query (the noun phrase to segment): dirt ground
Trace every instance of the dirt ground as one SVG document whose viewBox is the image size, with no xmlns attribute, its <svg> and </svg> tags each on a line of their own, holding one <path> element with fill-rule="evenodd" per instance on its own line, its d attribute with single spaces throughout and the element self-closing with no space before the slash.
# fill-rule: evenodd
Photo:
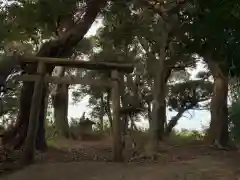
<svg viewBox="0 0 240 180">
<path fill-rule="evenodd" d="M 74 144 L 69 143 L 65 143 L 65 148 L 61 147 L 61 150 L 54 149 L 50 149 L 48 153 L 38 158 L 37 164 L 25 168 L 19 171 L 1 177 L 0 180 L 64 180 L 68 179 L 75 180 L 153 180 L 215 180 L 240 180 L 240 153 L 236 151 L 218 151 L 207 148 L 199 144 L 195 144 L 180 146 L 165 146 L 157 163 L 152 163 L 144 161 L 118 163 L 110 162 L 111 156 L 111 148 L 102 142 L 94 143 L 84 143 Z"/>
<path fill-rule="evenodd" d="M 55 180 L 53 179 L 64 180 L 68 179 L 75 180 L 144 180 L 213 180 L 238 180 L 239 177 L 235 169 L 234 171 L 227 163 L 214 159 L 209 156 L 205 156 L 197 159 L 178 162 L 174 162 L 163 165 L 161 164 L 146 164 L 132 163 L 118 164 L 114 163 L 92 162 L 87 162 L 55 163 L 51 163 L 34 165 L 25 169 L 12 174 L 1 179 L 4 180 Z"/>
</svg>

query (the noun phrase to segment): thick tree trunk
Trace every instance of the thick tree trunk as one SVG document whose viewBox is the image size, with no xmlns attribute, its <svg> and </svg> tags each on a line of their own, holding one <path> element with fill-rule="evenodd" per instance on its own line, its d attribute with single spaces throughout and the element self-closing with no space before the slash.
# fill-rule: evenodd
<svg viewBox="0 0 240 180">
<path fill-rule="evenodd" d="M 57 135 L 67 138 L 69 138 L 70 134 L 70 131 L 68 121 L 68 85 L 58 85 L 57 89 L 57 93 L 55 94 L 53 102 L 54 112 L 54 117 L 57 133 Z"/>
<path fill-rule="evenodd" d="M 47 150 L 47 144 L 45 138 L 45 126 L 46 112 L 46 108 L 42 108 L 40 109 L 39 118 L 38 131 L 36 139 L 36 144 L 35 142 L 36 148 L 36 149 L 41 151 L 44 152 Z M 44 98 L 42 98 L 42 100 L 41 104 L 45 104 L 46 106 L 46 98 L 49 98 L 48 97 L 48 89 L 47 91 L 48 86 L 46 85 L 43 90 L 43 97 L 46 97 Z"/>
<path fill-rule="evenodd" d="M 68 121 L 68 85 L 61 85 L 58 88 L 56 96 L 54 97 L 54 101 L 53 105 L 54 109 L 54 115 L 57 132 L 57 134 L 66 138 L 69 138 L 70 132 Z"/>
<path fill-rule="evenodd" d="M 208 57 L 206 57 L 205 60 L 208 65 L 209 69 L 210 69 L 214 79 L 214 83 L 213 92 L 211 103 L 211 118 L 210 127 L 208 133 L 207 140 L 211 143 L 218 146 L 226 146 L 228 143 L 229 138 L 228 129 L 228 109 L 227 105 L 228 87 L 228 78 L 226 74 L 220 69 L 219 64 Z"/>
<path fill-rule="evenodd" d="M 154 87 L 155 85 L 159 86 L 154 88 L 158 88 L 155 90 L 160 92 L 155 92 L 160 95 L 156 95 L 156 97 L 153 96 L 153 100 L 157 100 L 155 99 L 154 98 L 157 98 L 158 103 L 161 105 L 156 109 L 158 109 L 157 116 L 156 114 L 158 121 L 158 138 L 161 142 L 163 140 L 165 127 L 166 125 L 166 91 L 167 81 L 170 75 L 170 72 L 172 71 L 168 71 L 168 67 L 165 66 L 165 63 L 163 63 L 164 68 L 161 73 L 160 71 L 158 75 L 160 78 L 154 79 L 160 82 L 156 82 L 156 85 L 154 80 Z M 153 108 L 154 110 L 154 105 Z M 153 115 L 152 116 L 153 118 Z"/>
<path fill-rule="evenodd" d="M 70 132 L 69 133 L 68 114 L 68 86 L 70 85 L 62 84 L 58 84 L 56 88 L 56 90 L 53 94 L 52 97 L 54 112 L 54 117 L 57 133 L 60 136 L 62 136 L 66 138 L 69 138 Z M 64 77 L 65 72 L 65 68 L 61 67 L 58 67 L 57 71 L 58 69 L 57 75 L 60 77 Z"/>
<path fill-rule="evenodd" d="M 102 7 L 106 6 L 107 0 L 93 0 L 88 2 L 85 14 L 81 21 L 63 34 L 58 39 L 50 41 L 44 44 L 43 45 L 37 54 L 37 56 L 44 57 L 61 57 L 68 56 L 72 48 L 82 39 L 89 29 L 96 18 Z M 15 129 L 5 134 L 5 142 L 8 143 L 10 142 L 13 146 L 21 146 L 25 139 L 27 133 L 29 116 L 29 112 L 31 105 L 31 100 L 33 92 L 34 83 L 24 82 L 23 87 L 21 91 L 20 104 L 20 108 L 17 125 L 16 125 Z M 45 116 L 44 113 L 44 107 L 45 103 L 42 101 L 40 114 L 39 115 L 39 127 L 38 134 L 37 139 L 43 142 L 44 128 L 44 121 L 42 124 L 41 122 Z M 36 66 L 31 65 L 26 67 L 26 71 L 31 74 L 36 72 Z M 54 68 L 50 67 L 47 70 L 50 74 Z M 44 93 L 46 96 L 46 88 Z M 44 137 L 44 144 L 46 144 Z M 38 137 L 40 135 L 42 137 Z"/>
<path fill-rule="evenodd" d="M 159 140 L 162 141 L 165 135 L 165 129 L 167 126 L 166 108 L 166 91 L 167 83 L 172 71 L 172 68 L 168 67 L 164 61 L 164 69 L 162 73 L 162 74 L 164 81 L 160 82 L 162 83 L 161 86 L 162 90 L 164 94 L 161 95 L 165 96 L 160 98 L 164 98 L 164 100 L 162 99 L 160 100 L 164 101 L 164 104 L 160 107 L 159 112 L 160 118 L 159 116 L 160 121 L 159 128 Z"/>
<path fill-rule="evenodd" d="M 49 90 L 47 86 L 44 87 L 48 89 L 46 90 L 44 90 L 43 93 L 47 93 L 42 95 L 45 96 L 45 100 L 44 97 L 42 100 L 46 101 L 41 103 L 45 103 L 45 107 L 44 112 L 41 112 L 44 109 L 41 109 L 40 113 L 39 121 L 39 125 L 37 137 L 36 142 L 36 149 L 44 152 L 47 150 L 47 145 L 45 139 L 45 128 L 44 128 L 46 125 L 46 118 L 48 107 L 49 94 L 50 94 Z"/>
<path fill-rule="evenodd" d="M 125 99 L 126 92 L 125 94 L 126 90 L 126 87 L 124 81 L 124 74 L 120 74 L 120 87 L 121 103 L 121 108 L 126 108 L 128 107 L 128 103 L 126 97 Z M 122 123 L 123 135 L 126 136 L 127 134 L 129 122 L 129 115 L 127 114 L 121 114 Z M 127 79 L 127 83 L 129 87 L 129 82 Z M 127 78 L 128 80 L 128 76 L 127 74 Z M 125 138 L 126 137 L 122 138 L 125 139 Z"/>
<path fill-rule="evenodd" d="M 150 122 L 150 126 L 149 128 L 151 136 L 150 143 L 151 154 L 152 152 L 153 154 L 157 153 L 159 141 L 159 135 L 161 134 L 162 126 L 163 119 L 159 119 L 162 118 L 161 114 L 164 107 L 165 107 L 164 103 L 165 99 L 165 96 L 164 99 L 160 96 L 163 96 L 162 93 L 163 92 L 161 88 L 161 75 L 157 75 L 159 76 L 155 77 L 154 85 L 153 90 L 153 106 L 151 118 L 152 116 L 152 118 Z"/>
<path fill-rule="evenodd" d="M 159 126 L 158 137 L 161 142 L 163 140 L 164 132 L 166 121 L 166 104 L 165 95 L 164 97 L 163 104 L 160 106 L 159 111 Z"/>
<path fill-rule="evenodd" d="M 159 60 L 158 65 L 159 68 L 155 73 L 153 88 L 153 107 L 151 117 L 152 118 L 150 122 L 150 148 L 151 154 L 156 155 L 158 150 L 159 139 L 161 139 L 164 131 L 164 124 L 166 120 L 166 113 L 165 92 L 166 89 L 164 65 L 165 57 L 165 46 L 164 46 L 161 51 L 161 56 Z"/>
</svg>

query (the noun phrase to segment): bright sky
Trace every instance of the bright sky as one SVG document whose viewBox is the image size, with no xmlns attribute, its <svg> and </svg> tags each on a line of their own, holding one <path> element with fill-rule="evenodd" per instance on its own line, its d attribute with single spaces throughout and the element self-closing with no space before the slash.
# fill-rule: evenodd
<svg viewBox="0 0 240 180">
<path fill-rule="evenodd" d="M 204 127 L 208 126 L 210 119 L 210 112 L 206 110 L 192 110 L 194 111 L 189 111 L 185 113 L 181 119 L 179 120 L 179 124 L 175 128 L 180 130 L 180 129 L 184 128 L 194 130 L 202 130 L 202 127 Z M 69 113 L 69 118 L 73 117 L 74 118 L 80 118 L 83 112 L 87 113 L 91 110 L 87 108 L 88 100 L 86 96 L 80 103 L 73 105 L 72 106 L 72 101 L 71 94 L 69 98 L 70 101 L 68 115 Z M 86 36 L 90 36 L 95 34 L 97 30 L 101 25 L 101 21 L 97 21 L 99 22 L 93 24 L 93 25 L 89 31 Z M 197 73 L 198 71 L 203 70 L 204 70 L 203 64 L 202 63 L 198 63 L 197 68 L 191 72 L 191 76 L 194 77 Z M 177 113 L 167 111 L 167 115 L 168 119 L 169 119 Z M 148 126 L 148 122 L 146 120 L 142 120 L 141 125 L 142 126 L 146 127 Z"/>
</svg>

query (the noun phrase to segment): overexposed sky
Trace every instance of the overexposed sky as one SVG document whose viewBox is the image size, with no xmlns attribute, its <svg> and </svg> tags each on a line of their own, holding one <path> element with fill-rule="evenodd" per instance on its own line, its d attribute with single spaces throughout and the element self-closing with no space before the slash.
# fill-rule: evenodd
<svg viewBox="0 0 240 180">
<path fill-rule="evenodd" d="M 198 130 L 202 130 L 202 127 L 204 127 L 208 126 L 210 119 L 210 112 L 206 110 L 191 110 L 189 111 L 184 113 L 183 117 L 179 120 L 179 124 L 175 128 L 179 130 L 185 128 L 185 129 Z M 74 118 L 80 118 L 83 112 L 86 112 L 86 114 L 91 111 L 90 110 L 87 106 L 88 104 L 88 97 L 83 98 L 83 100 L 82 101 L 78 103 L 73 105 L 72 103 L 73 103 L 71 95 L 71 93 L 68 94 L 70 94 L 69 101 L 69 111 L 68 109 L 69 118 L 73 117 Z M 191 74 L 194 75 L 199 71 L 204 69 L 203 64 L 199 63 L 195 71 L 194 69 Z M 177 113 L 175 112 L 173 112 L 167 111 L 167 118 L 168 120 Z M 142 122 L 140 124 L 141 126 L 148 127 L 148 121 L 144 120 L 142 120 Z"/>
<path fill-rule="evenodd" d="M 206 110 L 192 110 L 187 112 L 183 115 L 183 117 L 179 120 L 179 124 L 175 128 L 180 130 L 180 129 L 184 128 L 194 130 L 202 130 L 203 125 L 204 127 L 208 126 L 210 119 L 210 112 Z M 77 104 L 73 105 L 72 100 L 71 93 L 68 94 L 70 94 L 69 101 L 69 111 L 68 109 L 69 118 L 73 117 L 74 118 L 80 118 L 83 112 L 87 112 L 86 113 L 90 112 L 90 108 L 87 108 L 88 101 L 88 97 L 85 97 L 82 101 Z M 87 37 L 88 37 L 95 34 L 98 28 L 101 27 L 101 20 L 96 23 L 93 24 L 86 36 Z M 201 71 L 205 69 L 203 64 L 200 61 L 197 65 L 197 68 L 191 71 L 191 76 L 193 79 L 197 73 L 197 72 Z M 167 118 L 169 119 L 176 114 L 176 113 L 168 111 L 167 114 Z M 148 127 L 148 121 L 144 120 L 140 123 L 141 126 Z"/>
</svg>

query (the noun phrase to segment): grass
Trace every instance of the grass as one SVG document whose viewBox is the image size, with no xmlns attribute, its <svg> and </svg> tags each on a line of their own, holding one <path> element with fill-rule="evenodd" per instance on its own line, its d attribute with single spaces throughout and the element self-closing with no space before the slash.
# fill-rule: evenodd
<svg viewBox="0 0 240 180">
<path fill-rule="evenodd" d="M 182 130 L 184 131 L 175 132 L 175 131 L 171 133 L 171 134 L 168 139 L 168 141 L 172 143 L 172 144 L 181 145 L 188 144 L 195 141 L 199 141 L 203 140 L 204 136 L 204 133 L 193 130 L 194 131 L 186 130 Z"/>
<path fill-rule="evenodd" d="M 197 131 L 185 130 L 181 130 L 183 131 L 173 131 L 170 135 L 170 136 L 166 138 L 166 142 L 172 145 L 178 145 L 182 146 L 203 140 L 205 134 Z M 69 147 L 75 144 L 77 144 L 81 143 L 81 140 L 73 140 L 55 136 L 55 137 L 52 138 L 47 140 L 47 143 L 49 147 L 54 147 L 59 149 Z M 131 134 L 130 139 L 133 139 L 138 145 L 143 146 L 148 142 L 149 136 L 148 132 L 144 131 L 132 131 Z M 101 133 L 98 131 L 94 131 L 92 134 L 96 136 L 100 136 L 103 138 L 96 139 L 93 141 L 99 141 L 102 139 L 108 139 L 109 135 L 109 131 L 108 131 Z"/>
</svg>

